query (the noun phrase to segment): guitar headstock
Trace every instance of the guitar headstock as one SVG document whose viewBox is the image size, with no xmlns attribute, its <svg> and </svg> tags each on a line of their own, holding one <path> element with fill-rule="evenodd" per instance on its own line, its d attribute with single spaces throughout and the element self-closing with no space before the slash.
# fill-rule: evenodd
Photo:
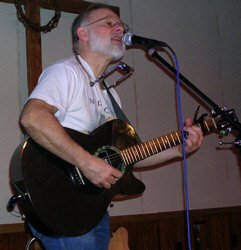
<svg viewBox="0 0 241 250">
<path fill-rule="evenodd" d="M 216 124 L 217 129 L 219 130 L 221 134 L 225 135 L 230 132 L 231 132 L 232 126 L 231 121 L 236 122 L 238 122 L 238 120 L 234 110 L 232 109 L 228 110 L 225 106 L 221 111 L 220 114 L 216 115 L 216 114 L 214 111 L 213 114 L 214 120 Z"/>
<path fill-rule="evenodd" d="M 207 116 L 207 114 L 203 114 L 199 119 L 197 119 L 195 123 L 198 123 L 200 126 L 204 134 L 210 132 L 211 130 L 215 130 L 215 129 L 220 131 L 220 133 L 224 135 L 232 131 L 231 130 L 232 125 L 230 121 L 238 121 L 234 110 L 233 109 L 229 110 L 225 109 L 222 109 L 221 112 L 220 111 L 218 115 L 216 112 L 212 112 L 212 118 L 207 119 L 203 119 Z"/>
</svg>

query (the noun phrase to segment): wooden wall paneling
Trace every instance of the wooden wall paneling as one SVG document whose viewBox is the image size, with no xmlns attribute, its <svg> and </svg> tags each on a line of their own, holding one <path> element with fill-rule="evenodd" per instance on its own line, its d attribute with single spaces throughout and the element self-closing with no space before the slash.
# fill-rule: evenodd
<svg viewBox="0 0 241 250">
<path fill-rule="evenodd" d="M 226 213 L 223 217 L 223 229 L 224 245 L 224 249 L 232 249 L 231 245 L 230 230 L 229 226 L 230 222 L 230 216 L 227 214 Z"/>
<path fill-rule="evenodd" d="M 133 222 L 122 225 L 127 229 L 129 237 L 129 246 L 131 250 L 135 250 L 142 249 L 143 239 L 141 238 L 142 234 L 143 226 L 142 228 L 141 223 L 131 223 Z"/>
<path fill-rule="evenodd" d="M 174 249 L 174 240 L 173 242 L 174 236 L 174 223 L 175 223 L 173 218 L 164 218 L 159 220 L 159 233 L 160 249 Z"/>
<path fill-rule="evenodd" d="M 192 235 L 191 237 L 192 241 L 192 245 L 195 246 L 195 238 L 198 238 L 200 243 L 201 249 L 208 249 L 209 243 L 211 240 L 211 232 L 210 221 L 209 216 L 205 215 L 197 216 L 192 216 L 190 222 L 191 220 L 191 225 Z M 197 235 L 195 235 L 194 230 L 195 223 L 197 227 L 199 224 Z"/>
<path fill-rule="evenodd" d="M 223 232 L 224 224 L 223 226 L 222 216 L 218 215 L 211 215 L 210 221 L 211 233 L 212 241 L 210 242 L 211 244 L 211 249 L 225 249 L 224 243 Z"/>
<path fill-rule="evenodd" d="M 9 243 L 9 239 L 8 241 L 9 235 L 7 234 L 0 234 L 0 250 L 9 250 L 8 245 Z"/>
<path fill-rule="evenodd" d="M 186 244 L 185 243 L 185 237 L 186 233 L 185 226 L 185 217 L 183 216 L 179 216 L 181 217 L 174 218 L 174 243 L 175 247 L 174 249 L 178 250 L 187 248 Z"/>
<path fill-rule="evenodd" d="M 126 228 L 128 232 L 129 246 L 131 250 L 155 250 L 168 249 L 179 250 L 188 249 L 187 240 L 186 220 L 184 211 L 174 212 L 142 215 L 132 215 L 111 217 L 111 227 L 112 231 L 116 231 L 121 226 Z M 200 239 L 200 249 L 219 250 L 236 250 L 241 249 L 241 207 L 237 207 L 233 208 L 213 209 L 190 211 L 190 231 L 192 249 L 195 249 L 194 233 L 193 226 L 195 222 L 201 222 L 200 227 L 200 231 L 198 235 Z M 14 224 L 12 225 L 0 225 L 0 250 L 23 250 L 28 240 L 31 236 L 24 232 L 24 228 L 23 225 Z M 41 249 L 35 246 L 34 250 Z"/>
<path fill-rule="evenodd" d="M 239 213 L 234 213 L 230 215 L 229 225 L 230 243 L 232 250 L 236 250 L 241 249 L 241 212 Z"/>
<path fill-rule="evenodd" d="M 141 235 L 142 243 L 142 249 L 151 249 L 156 250 L 154 249 L 159 249 L 159 241 L 158 236 L 159 228 L 158 221 L 151 221 L 147 222 L 142 222 L 141 225 L 142 231 L 140 237 Z"/>
<path fill-rule="evenodd" d="M 25 246 L 29 238 L 29 236 L 25 234 L 27 233 L 21 232 L 23 233 L 17 233 L 9 234 L 9 246 L 8 250 L 11 250 L 22 249 L 18 247 L 22 246 L 21 247 Z"/>
</svg>

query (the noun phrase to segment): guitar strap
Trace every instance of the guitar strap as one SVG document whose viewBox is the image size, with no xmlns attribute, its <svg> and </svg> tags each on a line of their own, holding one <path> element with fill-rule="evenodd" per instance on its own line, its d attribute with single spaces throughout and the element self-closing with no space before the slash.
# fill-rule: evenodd
<svg viewBox="0 0 241 250">
<path fill-rule="evenodd" d="M 125 121 L 131 125 L 133 127 L 132 125 L 126 116 L 123 111 L 120 107 L 111 93 L 109 89 L 103 79 L 102 84 L 103 86 L 106 90 L 108 94 L 112 104 L 113 108 L 118 119 L 124 120 Z M 140 143 L 142 142 L 140 138 L 136 132 L 136 134 L 138 139 Z"/>
</svg>

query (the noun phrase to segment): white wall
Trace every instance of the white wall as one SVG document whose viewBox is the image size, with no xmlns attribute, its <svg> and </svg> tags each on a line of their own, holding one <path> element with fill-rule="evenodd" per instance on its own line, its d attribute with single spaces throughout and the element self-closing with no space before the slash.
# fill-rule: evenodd
<svg viewBox="0 0 241 250">
<path fill-rule="evenodd" d="M 185 0 L 181 1 L 149 0 L 109 0 L 104 3 L 119 6 L 122 20 L 132 26 L 132 32 L 138 35 L 164 41 L 172 47 L 178 58 L 181 73 L 185 76 L 220 106 L 226 105 L 230 108 L 234 108 L 241 120 L 240 101 L 241 90 L 240 85 L 240 55 L 241 39 L 239 26 L 241 19 L 240 14 L 241 2 L 237 0 L 225 1 L 197 1 Z M 15 8 L 12 4 L 0 3 L 0 20 L 2 24 L 0 30 L 0 70 L 1 74 L 0 95 L 1 128 L 0 139 L 0 224 L 11 223 L 21 221 L 6 211 L 6 204 L 10 196 L 8 169 L 12 152 L 21 139 L 20 133 L 17 125 L 19 113 L 27 95 L 26 80 L 25 35 L 23 25 L 17 21 Z M 175 81 L 168 76 L 159 66 L 146 57 L 146 50 L 136 49 L 129 49 L 123 61 L 135 69 L 135 76 L 121 84 L 117 89 L 121 97 L 124 110 L 138 132 L 143 141 L 174 131 L 178 129 L 178 119 L 176 105 L 176 92 Z M 188 168 L 188 182 L 190 209 L 236 206 L 240 206 L 241 191 L 240 186 L 240 157 L 235 150 L 225 149 L 231 146 L 224 146 L 218 150 L 219 134 L 211 134 L 206 137 L 202 148 L 194 155 L 187 160 Z M 161 167 L 135 174 L 146 184 L 146 190 L 142 197 L 136 199 L 115 203 L 110 215 L 149 213 L 180 210 L 184 209 L 183 166 L 181 162 L 174 162 Z M 71 54 L 71 45 L 70 26 L 75 15 L 63 13 L 58 28 L 42 36 L 43 60 L 43 68 L 56 60 Z M 194 111 L 200 102 L 194 95 L 181 89 L 183 117 L 193 117 Z M 53 15 L 52 11 L 41 10 L 42 25 L 46 23 Z M 210 108 L 201 102 L 201 112 L 210 112 Z M 171 63 L 170 56 L 163 52 L 158 52 Z M 235 138 L 230 134 L 224 141 L 231 141 Z M 114 74 L 108 81 L 118 77 Z"/>
<path fill-rule="evenodd" d="M 0 194 L 0 223 L 10 223 L 19 219 L 6 212 L 7 202 L 11 195 L 9 183 L 9 160 L 16 146 L 20 140 L 20 132 L 18 128 L 18 117 L 20 108 L 19 81 L 19 46 L 18 39 L 20 30 L 16 19 L 15 8 L 11 5 L 4 4 L 0 3 L 0 20 L 1 24 L 0 33 L 0 102 L 0 114 L 1 118 L 0 125 Z"/>
</svg>

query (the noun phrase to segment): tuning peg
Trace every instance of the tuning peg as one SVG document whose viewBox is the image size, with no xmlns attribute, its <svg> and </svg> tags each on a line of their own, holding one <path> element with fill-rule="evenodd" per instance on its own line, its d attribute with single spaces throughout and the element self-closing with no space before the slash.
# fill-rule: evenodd
<svg viewBox="0 0 241 250">
<path fill-rule="evenodd" d="M 233 142 L 227 142 L 219 141 L 218 145 L 219 144 L 220 145 L 229 144 L 233 144 Z"/>
<path fill-rule="evenodd" d="M 219 141 L 219 143 L 217 144 L 222 145 L 227 144 L 232 145 L 230 144 L 235 145 L 241 145 L 241 141 L 240 140 L 238 141 L 231 142 L 227 142 Z"/>
<path fill-rule="evenodd" d="M 231 132 L 232 129 L 230 127 L 226 128 L 224 127 L 226 126 L 224 125 L 221 126 L 224 128 L 226 129 L 224 129 L 219 132 L 223 135 L 225 135 Z"/>
</svg>

